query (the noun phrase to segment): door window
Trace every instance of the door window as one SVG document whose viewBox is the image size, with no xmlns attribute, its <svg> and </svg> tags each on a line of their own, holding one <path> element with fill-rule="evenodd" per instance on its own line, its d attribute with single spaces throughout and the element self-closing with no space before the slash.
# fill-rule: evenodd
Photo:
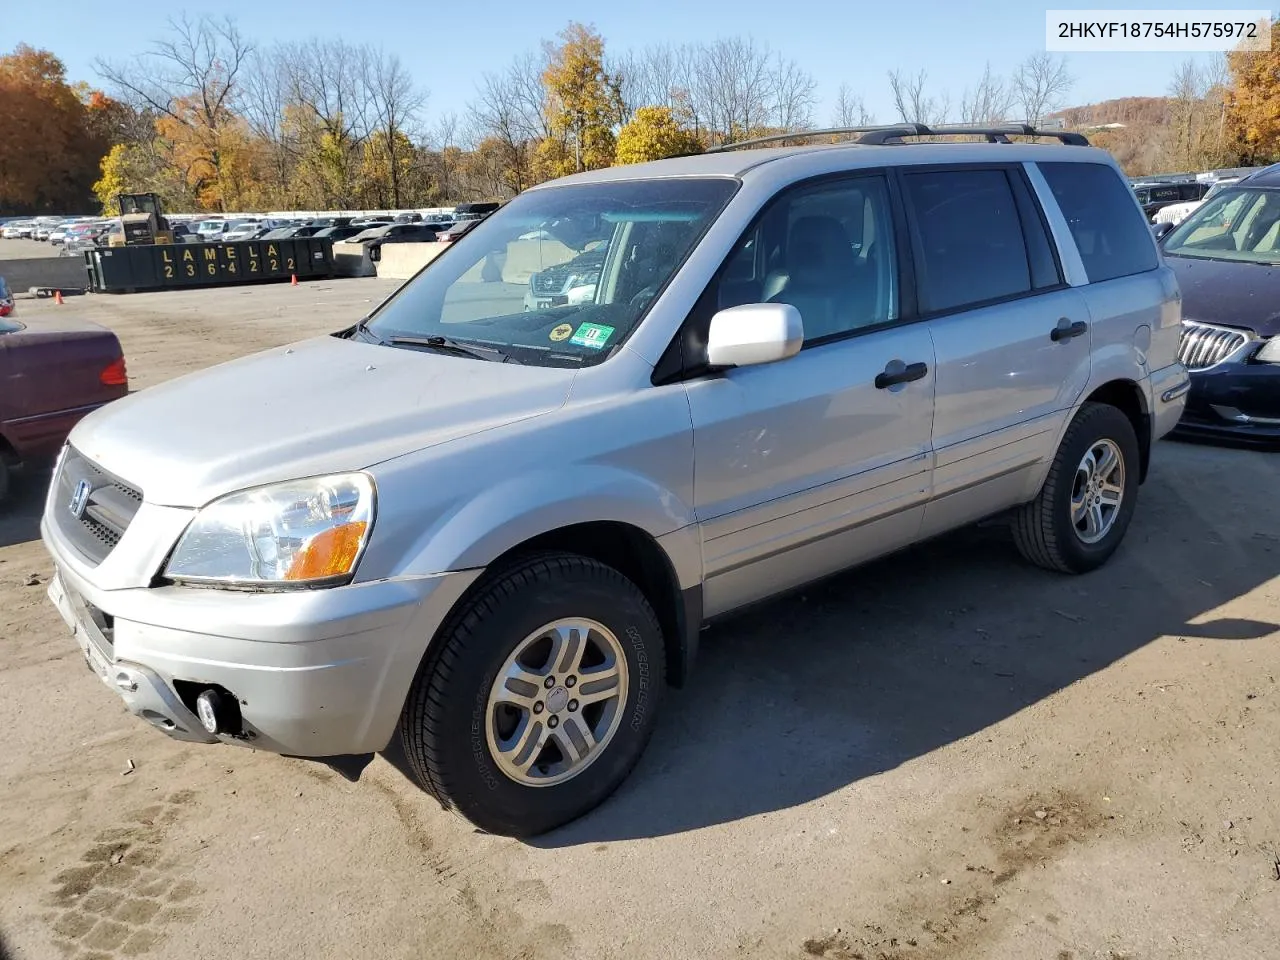
<svg viewBox="0 0 1280 960">
<path fill-rule="evenodd" d="M 1008 175 L 1001 168 L 933 171 L 906 174 L 902 179 L 912 213 L 921 312 L 937 313 L 1026 294 L 1032 290 L 1030 265 L 1020 217 Z"/>
<path fill-rule="evenodd" d="M 806 344 L 884 324 L 898 318 L 897 276 L 892 223 L 887 185 L 883 177 L 871 176 L 798 187 L 775 198 L 736 246 L 718 277 L 717 308 L 760 302 L 790 303 L 802 316 Z"/>
<path fill-rule="evenodd" d="M 1131 201 L 1121 176 L 1108 164 L 1075 162 L 1043 162 L 1038 164 L 1065 218 L 1078 250 L 1090 282 L 1098 282 L 1151 270 L 1157 266 L 1156 250 L 1149 226 Z"/>
</svg>

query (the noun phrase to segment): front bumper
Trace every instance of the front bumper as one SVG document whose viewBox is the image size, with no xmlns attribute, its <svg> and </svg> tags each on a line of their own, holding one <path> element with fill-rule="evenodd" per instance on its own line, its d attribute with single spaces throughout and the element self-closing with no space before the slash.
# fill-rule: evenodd
<svg viewBox="0 0 1280 960">
<path fill-rule="evenodd" d="M 123 699 L 129 710 L 173 738 L 199 742 L 237 742 L 273 752 L 304 757 L 323 757 L 379 751 L 389 742 L 417 668 L 443 617 L 479 574 L 479 570 L 361 583 L 329 589 L 268 593 L 169 586 L 100 590 L 59 555 L 59 543 L 44 521 L 41 529 L 57 568 L 48 592 L 94 672 Z M 239 735 L 209 736 L 194 715 L 194 697 L 211 685 L 230 693 L 237 699 L 243 725 Z"/>
<path fill-rule="evenodd" d="M 1219 439 L 1270 446 L 1280 443 L 1280 364 L 1246 362 L 1223 363 L 1208 370 L 1193 373 L 1185 411 L 1175 431 L 1179 436 Z"/>
</svg>

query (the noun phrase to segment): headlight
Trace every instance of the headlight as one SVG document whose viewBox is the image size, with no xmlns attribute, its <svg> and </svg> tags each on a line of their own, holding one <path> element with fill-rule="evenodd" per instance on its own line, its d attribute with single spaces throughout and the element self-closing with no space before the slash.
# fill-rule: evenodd
<svg viewBox="0 0 1280 960">
<path fill-rule="evenodd" d="M 348 474 L 295 481 L 253 489 L 223 497 L 200 510 L 179 541 L 165 569 L 165 575 L 177 581 L 235 584 L 335 585 L 351 578 L 371 531 L 375 513 L 375 493 L 372 479 L 363 474 Z"/>
<path fill-rule="evenodd" d="M 1255 355 L 1254 359 L 1261 362 L 1274 363 L 1280 363 L 1280 336 L 1274 336 L 1263 344 L 1262 348 Z"/>
</svg>

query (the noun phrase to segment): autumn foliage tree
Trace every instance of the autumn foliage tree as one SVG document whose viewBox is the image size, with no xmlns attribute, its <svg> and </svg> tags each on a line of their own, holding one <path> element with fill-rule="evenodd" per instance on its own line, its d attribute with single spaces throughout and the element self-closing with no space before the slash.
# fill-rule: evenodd
<svg viewBox="0 0 1280 960">
<path fill-rule="evenodd" d="M 116 107 L 113 101 L 85 87 L 80 92 L 67 83 L 63 63 L 51 53 L 20 44 L 13 53 L 0 58 L 0 129 L 7 132 L 0 140 L 0 210 L 27 213 L 55 213 L 87 208 L 98 171 L 98 162 L 110 145 L 111 123 L 107 116 Z"/>
<path fill-rule="evenodd" d="M 1247 159 L 1256 162 L 1267 162 L 1280 158 L 1280 46 L 1274 42 L 1270 50 L 1257 52 L 1234 51 L 1228 55 L 1228 66 L 1232 81 L 1227 97 L 1227 116 L 1233 133 L 1238 140 Z M 1280 17 L 1272 24 L 1273 36 L 1280 36 Z"/>
<path fill-rule="evenodd" d="M 701 152 L 702 145 L 696 136 L 677 121 L 671 108 L 663 106 L 650 106 L 637 109 L 632 120 L 621 129 L 617 137 L 616 164 L 630 164 Z"/>
<path fill-rule="evenodd" d="M 623 107 L 620 81 L 604 68 L 604 38 L 593 29 L 578 23 L 572 23 L 560 33 L 560 44 L 547 44 L 546 53 L 547 64 L 542 75 L 552 136 L 538 148 L 539 159 L 549 175 L 556 176 L 608 166 L 613 163 L 615 146 L 614 127 L 621 122 Z"/>
</svg>

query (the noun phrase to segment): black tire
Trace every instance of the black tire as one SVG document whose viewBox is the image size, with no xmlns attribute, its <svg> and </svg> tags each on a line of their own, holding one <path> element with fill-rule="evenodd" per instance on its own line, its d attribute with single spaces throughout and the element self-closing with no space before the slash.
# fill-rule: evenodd
<svg viewBox="0 0 1280 960">
<path fill-rule="evenodd" d="M 1015 543 L 1025 560 L 1047 569 L 1067 573 L 1084 573 L 1103 565 L 1119 546 L 1132 519 L 1138 495 L 1140 460 L 1138 441 L 1131 422 L 1121 410 L 1108 404 L 1086 402 L 1077 414 L 1064 435 L 1039 495 L 1015 513 L 1012 526 Z M 1118 447 L 1123 459 L 1124 473 L 1123 496 L 1112 527 L 1102 539 L 1092 544 L 1082 541 L 1071 521 L 1071 500 L 1077 467 L 1090 448 L 1101 440 L 1112 440 Z"/>
<path fill-rule="evenodd" d="M 421 785 L 444 805 L 487 832 L 518 837 L 534 836 L 569 822 L 600 804 L 622 783 L 640 757 L 652 732 L 664 683 L 664 646 L 658 620 L 642 592 L 618 571 L 596 561 L 572 554 L 535 554 L 496 573 L 445 623 L 418 671 L 401 716 L 400 731 L 406 756 Z M 620 724 L 600 755 L 572 779 L 550 786 L 528 786 L 508 777 L 493 760 L 485 735 L 487 698 L 499 670 L 523 639 L 546 624 L 565 617 L 587 617 L 607 627 L 619 640 L 627 662 L 629 682 Z"/>
<path fill-rule="evenodd" d="M 8 495 L 10 490 L 12 472 L 2 450 L 0 452 L 0 502 L 4 501 Z"/>
</svg>

